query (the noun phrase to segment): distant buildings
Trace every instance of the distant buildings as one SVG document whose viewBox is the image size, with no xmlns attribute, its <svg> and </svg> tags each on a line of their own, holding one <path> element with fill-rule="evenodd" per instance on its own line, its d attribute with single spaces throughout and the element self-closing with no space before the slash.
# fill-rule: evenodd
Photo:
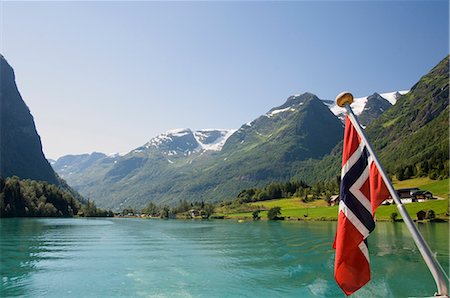
<svg viewBox="0 0 450 298">
<path fill-rule="evenodd" d="M 399 196 L 402 203 L 406 203 L 421 202 L 432 199 L 435 199 L 430 191 L 424 190 L 420 190 L 420 189 L 416 187 L 414 188 L 407 188 L 397 189 L 396 191 Z M 390 204 L 394 203 L 392 198 L 389 199 L 382 203 L 384 204 Z"/>
<path fill-rule="evenodd" d="M 435 199 L 430 191 L 425 190 L 421 190 L 416 187 L 414 188 L 404 188 L 396 190 L 399 197 L 402 203 L 407 204 L 405 203 L 421 202 L 426 201 L 431 199 Z M 334 195 L 330 197 L 328 204 L 330 206 L 334 206 L 339 204 L 339 195 Z M 389 205 L 394 203 L 393 199 L 391 198 L 384 201 L 382 205 Z"/>
</svg>

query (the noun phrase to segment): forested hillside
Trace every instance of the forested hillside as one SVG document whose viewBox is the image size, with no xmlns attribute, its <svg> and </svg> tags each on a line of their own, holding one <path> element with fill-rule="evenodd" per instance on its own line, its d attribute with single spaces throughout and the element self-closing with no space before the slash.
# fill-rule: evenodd
<svg viewBox="0 0 450 298">
<path fill-rule="evenodd" d="M 447 56 L 416 84 L 412 87 L 410 92 L 399 99 L 397 104 L 384 113 L 367 128 L 367 133 L 370 137 L 373 144 L 388 171 L 396 174 L 399 179 L 409 178 L 413 176 L 429 176 L 434 179 L 448 177 L 449 171 L 448 163 L 449 159 L 449 112 L 448 108 L 449 102 L 449 60 Z"/>
<path fill-rule="evenodd" d="M 75 215 L 86 216 L 112 216 L 112 213 L 97 208 L 93 202 L 79 201 L 80 197 L 68 190 L 63 189 L 46 182 L 40 182 L 32 180 L 21 180 L 15 176 L 4 179 L 0 175 L 0 217 L 71 217 Z"/>
</svg>

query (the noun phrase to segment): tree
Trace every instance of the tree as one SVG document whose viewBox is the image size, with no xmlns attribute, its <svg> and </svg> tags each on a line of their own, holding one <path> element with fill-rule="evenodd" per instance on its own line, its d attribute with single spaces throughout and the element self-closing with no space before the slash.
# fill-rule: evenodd
<svg viewBox="0 0 450 298">
<path fill-rule="evenodd" d="M 124 209 L 123 208 L 122 215 L 126 216 L 127 215 L 134 215 L 135 213 L 134 209 L 132 207 L 128 207 Z"/>
<path fill-rule="evenodd" d="M 203 218 L 204 218 L 208 219 L 214 212 L 215 207 L 214 206 L 213 204 L 207 203 L 205 203 L 201 213 Z"/>
<path fill-rule="evenodd" d="M 267 215 L 269 220 L 275 220 L 279 219 L 279 215 L 281 215 L 281 207 L 274 207 L 270 209 L 269 210 Z"/>
<path fill-rule="evenodd" d="M 1 175 L 0 178 L 0 192 L 3 192 L 3 189 L 5 185 L 5 180 Z"/>
<path fill-rule="evenodd" d="M 166 219 L 169 218 L 170 212 L 170 208 L 167 206 L 163 206 L 160 213 L 160 218 Z"/>
<path fill-rule="evenodd" d="M 152 216 L 157 214 L 159 209 L 153 202 L 150 202 L 142 209 L 142 213 L 145 214 L 152 215 Z"/>
<path fill-rule="evenodd" d="M 404 172 L 404 168 L 403 167 L 399 167 L 396 172 L 396 176 L 399 181 L 405 180 Z"/>
<path fill-rule="evenodd" d="M 429 177 L 430 179 L 435 180 L 437 179 L 439 175 L 438 174 L 436 170 L 434 168 L 431 172 L 430 170 Z"/>
<path fill-rule="evenodd" d="M 255 220 L 260 220 L 261 216 L 260 218 L 260 212 L 258 209 L 257 211 L 253 211 L 252 216 L 254 221 Z"/>
<path fill-rule="evenodd" d="M 406 179 L 410 179 L 414 174 L 413 170 L 411 166 L 406 166 L 404 172 L 404 178 Z"/>
<path fill-rule="evenodd" d="M 436 216 L 434 210 L 430 209 L 432 210 L 428 210 L 426 214 L 426 219 L 432 220 L 435 219 Z"/>
<path fill-rule="evenodd" d="M 270 199 L 277 199 L 282 197 L 282 191 L 280 185 L 277 183 L 271 183 L 267 188 L 267 194 Z"/>
<path fill-rule="evenodd" d="M 256 194 L 258 201 L 262 201 L 269 200 L 270 198 L 266 191 L 264 190 L 260 191 L 260 192 Z"/>
<path fill-rule="evenodd" d="M 187 211 L 191 209 L 191 207 L 189 203 L 185 200 L 180 200 L 174 211 L 176 212 L 174 213 L 182 213 Z"/>
<path fill-rule="evenodd" d="M 392 222 L 395 222 L 398 216 L 399 215 L 395 212 L 393 212 L 392 214 L 391 212 L 390 218 Z"/>
</svg>

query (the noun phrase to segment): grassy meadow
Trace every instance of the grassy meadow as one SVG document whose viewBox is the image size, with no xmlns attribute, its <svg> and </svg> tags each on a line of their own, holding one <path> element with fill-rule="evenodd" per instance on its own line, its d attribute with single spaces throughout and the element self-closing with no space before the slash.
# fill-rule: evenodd
<svg viewBox="0 0 450 298">
<path fill-rule="evenodd" d="M 318 200 L 304 204 L 300 198 L 292 198 L 255 202 L 244 204 L 250 212 L 229 212 L 225 209 L 218 209 L 219 213 L 227 218 L 236 219 L 252 219 L 252 211 L 261 209 L 260 215 L 262 219 L 267 219 L 267 210 L 274 207 L 281 207 L 281 216 L 291 220 L 337 220 L 338 210 L 338 206 L 328 207 L 326 200 Z M 416 178 L 402 181 L 393 181 L 395 189 L 404 188 L 415 187 L 432 192 L 434 196 L 442 198 L 443 199 L 433 200 L 423 202 L 404 204 L 412 219 L 416 219 L 416 213 L 421 210 L 434 210 L 437 218 L 448 219 L 449 205 L 449 179 L 439 180 L 432 180 L 428 178 Z M 376 210 L 376 219 L 382 221 L 387 221 L 391 219 L 391 214 L 395 212 L 399 213 L 395 205 L 381 206 Z"/>
</svg>

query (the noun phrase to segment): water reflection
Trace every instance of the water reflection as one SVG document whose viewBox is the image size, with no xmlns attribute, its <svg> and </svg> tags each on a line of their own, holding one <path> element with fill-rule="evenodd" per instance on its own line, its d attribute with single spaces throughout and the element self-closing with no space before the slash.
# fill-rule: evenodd
<svg viewBox="0 0 450 298">
<path fill-rule="evenodd" d="M 9 219 L 2 219 L 0 222 L 0 253 L 1 257 L 0 264 L 0 270 L 2 281 L 0 291 L 0 296 L 4 297 L 11 294 L 16 295 L 25 295 L 27 292 L 27 278 L 30 273 L 36 270 L 36 265 L 40 258 L 40 253 L 45 251 L 45 247 L 39 237 L 45 229 L 40 223 L 34 220 L 22 219 L 23 220 Z"/>
</svg>

